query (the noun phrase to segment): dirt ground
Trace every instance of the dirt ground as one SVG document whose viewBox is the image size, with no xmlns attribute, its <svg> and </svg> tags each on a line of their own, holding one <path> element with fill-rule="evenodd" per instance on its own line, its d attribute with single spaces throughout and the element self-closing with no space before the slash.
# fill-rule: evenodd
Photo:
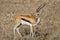
<svg viewBox="0 0 60 40">
<path fill-rule="evenodd" d="M 15 40 L 60 40 L 60 18 L 59 20 L 60 16 L 60 0 L 0 0 L 0 40 L 13 40 L 14 39 L 13 30 L 13 29 L 15 25 L 15 20 L 11 20 L 13 19 L 11 17 L 22 13 L 26 14 L 31 15 L 31 13 L 38 14 L 36 13 L 35 12 L 35 11 L 38 7 L 39 6 L 44 3 L 46 3 L 45 7 L 40 10 L 42 11 L 38 12 L 40 14 L 41 13 L 40 17 L 41 19 L 40 23 L 35 27 L 33 27 L 34 31 L 34 37 L 29 36 L 29 31 L 30 33 L 29 26 L 25 25 L 21 27 L 20 31 L 23 37 L 21 39 L 17 33 L 16 31 L 16 35 L 15 38 L 16 36 Z"/>
</svg>

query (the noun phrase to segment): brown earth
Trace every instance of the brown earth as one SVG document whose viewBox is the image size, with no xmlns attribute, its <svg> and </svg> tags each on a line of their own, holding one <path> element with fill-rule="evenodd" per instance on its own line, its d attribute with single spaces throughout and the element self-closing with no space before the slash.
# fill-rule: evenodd
<svg viewBox="0 0 60 40">
<path fill-rule="evenodd" d="M 40 5 L 44 3 L 47 3 L 45 7 L 42 9 L 41 10 L 39 13 L 41 13 L 40 17 L 41 19 L 40 23 L 35 27 L 33 27 L 34 29 L 34 37 L 29 36 L 29 31 L 30 33 L 29 27 L 25 25 L 22 27 L 21 27 L 20 31 L 23 37 L 21 39 L 17 33 L 16 34 L 16 40 L 60 40 L 60 18 L 59 20 L 60 16 L 60 0 L 0 0 L 0 40 L 13 40 L 14 39 L 13 30 L 13 29 L 15 25 L 15 21 L 11 19 L 12 16 L 23 13 L 26 14 L 31 15 L 31 13 L 35 13 L 35 11 L 38 7 Z M 27 29 L 27 30 L 26 31 L 26 29 Z"/>
</svg>

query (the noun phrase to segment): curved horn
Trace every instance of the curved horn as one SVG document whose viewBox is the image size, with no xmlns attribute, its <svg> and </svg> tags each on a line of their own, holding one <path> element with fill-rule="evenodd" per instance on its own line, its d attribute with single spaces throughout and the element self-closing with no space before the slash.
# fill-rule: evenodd
<svg viewBox="0 0 60 40">
<path fill-rule="evenodd" d="M 36 10 L 36 14 L 37 13 L 47 4 L 45 3 L 41 4 Z"/>
</svg>

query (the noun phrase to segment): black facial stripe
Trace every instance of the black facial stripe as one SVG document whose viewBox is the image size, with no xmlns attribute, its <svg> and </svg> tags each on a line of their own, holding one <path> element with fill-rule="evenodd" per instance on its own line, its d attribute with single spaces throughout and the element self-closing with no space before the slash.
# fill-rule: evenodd
<svg viewBox="0 0 60 40">
<path fill-rule="evenodd" d="M 27 22 L 31 23 L 31 22 L 23 18 L 20 18 L 23 20 Z"/>
</svg>

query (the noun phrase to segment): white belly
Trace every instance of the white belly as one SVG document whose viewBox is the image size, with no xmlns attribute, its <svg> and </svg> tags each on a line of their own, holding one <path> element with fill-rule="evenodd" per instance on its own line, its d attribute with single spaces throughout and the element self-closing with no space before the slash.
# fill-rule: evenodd
<svg viewBox="0 0 60 40">
<path fill-rule="evenodd" d="M 30 23 L 23 20 L 21 20 L 21 23 L 24 25 L 30 25 Z"/>
</svg>

